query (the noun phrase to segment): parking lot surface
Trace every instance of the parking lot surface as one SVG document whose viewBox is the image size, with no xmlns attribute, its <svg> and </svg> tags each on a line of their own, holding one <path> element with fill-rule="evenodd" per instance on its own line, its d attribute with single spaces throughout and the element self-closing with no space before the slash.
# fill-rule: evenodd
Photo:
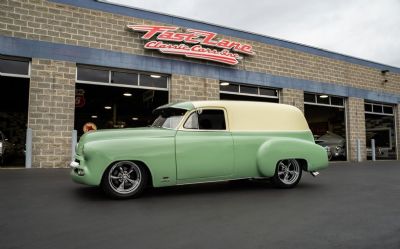
<svg viewBox="0 0 400 249">
<path fill-rule="evenodd" d="M 303 174 L 303 178 L 297 188 L 287 190 L 275 189 L 269 182 L 247 181 L 194 185 L 147 190 L 141 198 L 120 201 L 107 198 L 99 189 L 76 184 L 70 181 L 68 169 L 0 169 L 0 248 L 36 248 L 40 249 L 71 248 L 141 248 L 145 249 L 158 248 L 238 248 L 242 249 L 259 248 L 316 248 L 320 249 L 333 248 L 358 248 L 367 249 L 400 248 L 400 164 L 394 161 L 376 163 L 370 162 L 361 164 L 335 163 L 315 178 L 308 174 Z"/>
</svg>

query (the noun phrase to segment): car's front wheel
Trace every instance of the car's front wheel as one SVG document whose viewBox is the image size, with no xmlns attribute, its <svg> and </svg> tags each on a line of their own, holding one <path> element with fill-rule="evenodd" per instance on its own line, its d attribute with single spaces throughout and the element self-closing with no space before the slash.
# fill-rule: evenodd
<svg viewBox="0 0 400 249">
<path fill-rule="evenodd" d="M 273 182 L 277 187 L 282 188 L 291 188 L 296 186 L 300 180 L 302 175 L 302 169 L 300 165 L 297 160 L 293 159 L 287 159 L 283 160 L 280 160 L 277 164 L 275 174 L 273 178 Z"/>
<path fill-rule="evenodd" d="M 131 161 L 120 161 L 115 163 L 108 167 L 104 174 L 102 179 L 101 186 L 105 193 L 115 198 L 121 198 L 136 197 L 142 193 L 146 186 L 148 177 L 147 173 L 143 166 L 140 165 Z"/>
</svg>

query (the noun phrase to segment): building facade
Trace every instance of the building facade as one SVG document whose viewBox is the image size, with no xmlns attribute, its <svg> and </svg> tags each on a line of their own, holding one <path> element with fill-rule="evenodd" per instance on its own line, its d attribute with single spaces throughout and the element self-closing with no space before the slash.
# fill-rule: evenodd
<svg viewBox="0 0 400 249">
<path fill-rule="evenodd" d="M 90 0 L 32 0 L 20 1 L 6 0 L 0 2 L 0 89 L 2 101 L 0 105 L 0 130 L 22 148 L 28 143 L 22 135 L 28 127 L 32 133 L 32 167 L 65 167 L 70 163 L 76 129 L 78 137 L 85 131 L 92 129 L 119 128 L 148 125 L 151 119 L 151 109 L 166 103 L 189 100 L 207 100 L 228 99 L 277 102 L 294 105 L 303 111 L 318 141 L 324 146 L 328 146 L 333 160 L 369 160 L 375 152 L 377 159 L 398 159 L 400 123 L 399 107 L 400 97 L 400 68 L 385 65 L 269 37 L 178 17 Z M 154 27 L 173 27 L 165 30 L 157 31 Z"/>
</svg>

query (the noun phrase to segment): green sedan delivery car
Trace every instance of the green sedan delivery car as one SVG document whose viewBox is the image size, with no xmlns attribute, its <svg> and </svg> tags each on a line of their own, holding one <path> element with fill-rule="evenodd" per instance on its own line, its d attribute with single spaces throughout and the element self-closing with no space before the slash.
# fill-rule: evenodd
<svg viewBox="0 0 400 249">
<path fill-rule="evenodd" d="M 101 187 L 109 195 L 120 198 L 132 197 L 140 194 L 146 186 L 158 187 L 240 179 L 271 178 L 278 187 L 289 188 L 297 185 L 304 170 L 315 175 L 328 165 L 327 154 L 324 148 L 314 143 L 313 135 L 301 111 L 295 107 L 289 105 L 269 103 L 234 101 L 195 101 L 164 105 L 154 111 L 157 117 L 152 126 L 143 128 L 119 129 L 89 132 L 82 136 L 77 146 L 75 159 L 71 164 L 72 169 L 71 176 L 75 182 Z"/>
</svg>

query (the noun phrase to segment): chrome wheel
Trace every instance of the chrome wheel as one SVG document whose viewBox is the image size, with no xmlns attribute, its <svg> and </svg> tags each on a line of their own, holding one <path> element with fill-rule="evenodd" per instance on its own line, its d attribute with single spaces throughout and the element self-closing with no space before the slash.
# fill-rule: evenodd
<svg viewBox="0 0 400 249">
<path fill-rule="evenodd" d="M 128 161 L 122 161 L 113 165 L 109 171 L 108 175 L 108 179 L 109 185 L 114 191 L 120 194 L 128 194 L 134 192 L 140 186 L 142 179 L 142 174 L 140 169 L 138 165 L 132 162 Z"/>
<path fill-rule="evenodd" d="M 278 162 L 277 169 L 277 176 L 280 181 L 284 184 L 287 185 L 291 185 L 296 183 L 301 175 L 301 168 L 299 164 L 296 160 L 292 159 L 288 159 L 286 160 L 282 160 Z"/>
</svg>

